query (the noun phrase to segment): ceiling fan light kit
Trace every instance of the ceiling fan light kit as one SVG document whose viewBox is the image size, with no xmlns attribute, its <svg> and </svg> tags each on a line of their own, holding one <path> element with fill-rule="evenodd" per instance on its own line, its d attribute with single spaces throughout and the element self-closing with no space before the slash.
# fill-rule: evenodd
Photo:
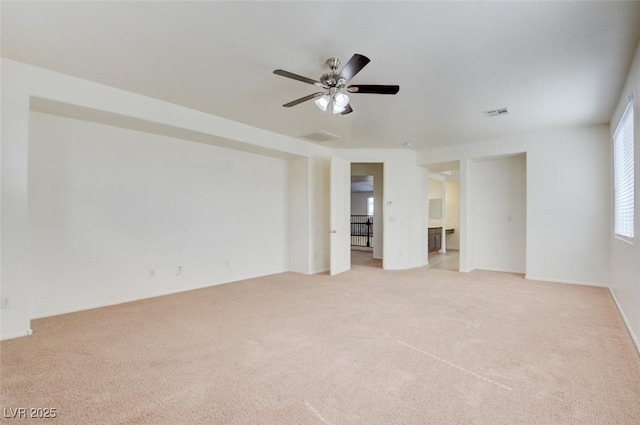
<svg viewBox="0 0 640 425">
<path fill-rule="evenodd" d="M 317 107 L 323 111 L 326 111 L 329 103 L 330 99 L 329 95 L 326 94 L 321 97 L 315 100 L 315 103 Z"/>
<path fill-rule="evenodd" d="M 348 93 L 387 94 L 395 95 L 399 90 L 399 85 L 345 85 L 369 63 L 371 59 L 355 53 L 339 73 L 338 68 L 341 62 L 339 58 L 330 58 L 326 61 L 329 71 L 316 80 L 280 69 L 274 70 L 274 74 L 293 79 L 322 88 L 324 92 L 317 92 L 284 104 L 283 107 L 291 107 L 315 98 L 314 104 L 323 112 L 328 110 L 333 114 L 340 114 L 345 115 L 353 112 L 350 102 L 350 97 Z"/>
<path fill-rule="evenodd" d="M 315 105 L 321 110 L 326 112 L 328 108 L 334 114 L 339 114 L 345 111 L 346 107 L 349 103 L 349 96 L 341 91 L 337 91 L 333 93 L 327 93 L 315 100 Z"/>
</svg>

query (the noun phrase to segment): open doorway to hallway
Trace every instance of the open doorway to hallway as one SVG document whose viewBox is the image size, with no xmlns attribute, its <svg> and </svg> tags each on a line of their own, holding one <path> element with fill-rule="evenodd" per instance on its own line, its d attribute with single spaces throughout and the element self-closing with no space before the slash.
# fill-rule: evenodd
<svg viewBox="0 0 640 425">
<path fill-rule="evenodd" d="M 382 248 L 383 240 L 382 235 L 383 163 L 351 163 L 351 259 L 352 265 L 365 265 L 373 267 L 382 268 Z"/>
<path fill-rule="evenodd" d="M 460 229 L 460 170 L 459 161 L 434 165 L 429 167 L 428 192 L 428 228 L 427 232 L 428 258 L 429 267 L 432 268 L 459 271 Z"/>
</svg>

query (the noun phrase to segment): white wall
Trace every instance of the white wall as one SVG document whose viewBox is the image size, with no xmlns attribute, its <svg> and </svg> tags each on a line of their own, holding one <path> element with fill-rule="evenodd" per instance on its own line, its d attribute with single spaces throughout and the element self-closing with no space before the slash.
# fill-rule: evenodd
<svg viewBox="0 0 640 425">
<path fill-rule="evenodd" d="M 445 195 L 443 189 L 443 185 L 444 179 L 440 180 L 440 179 L 429 178 L 427 185 L 428 191 L 427 197 L 429 201 L 436 199 L 443 199 Z M 428 213 L 428 227 L 437 227 L 442 226 L 443 220 L 442 218 L 432 218 Z"/>
<path fill-rule="evenodd" d="M 458 250 L 460 246 L 459 238 L 460 232 L 460 185 L 458 180 L 447 180 L 445 184 L 446 200 L 445 198 L 446 225 L 447 229 L 454 229 L 454 234 L 446 234 L 446 246 L 447 250 L 452 249 Z"/>
<path fill-rule="evenodd" d="M 428 171 L 423 167 L 413 166 L 408 169 L 412 183 L 408 191 L 410 196 L 409 203 L 410 215 L 409 220 L 409 240 L 408 244 L 410 253 L 409 264 L 412 267 L 418 267 L 428 265 L 428 254 L 427 221 L 425 218 L 428 214 L 427 187 L 427 181 Z"/>
<path fill-rule="evenodd" d="M 473 252 L 474 263 L 470 265 L 471 269 L 477 269 L 525 273 L 526 231 L 526 175 L 524 154 L 511 157 L 497 159 L 470 161 L 468 166 L 469 196 L 468 210 L 470 231 L 469 236 L 469 247 Z"/>
<path fill-rule="evenodd" d="M 367 215 L 367 199 L 374 196 L 373 192 L 351 192 L 351 215 Z M 374 210 L 375 212 L 375 205 Z"/>
<path fill-rule="evenodd" d="M 630 244 L 613 236 L 613 223 L 610 224 L 609 231 L 611 247 L 612 272 L 611 285 L 611 290 L 622 313 L 639 350 L 640 350 L 640 218 L 640 84 L 640 43 L 636 50 L 632 65 L 614 114 L 611 119 L 610 134 L 614 132 L 627 103 L 628 96 L 633 95 L 634 113 L 635 161 L 634 165 L 635 175 L 635 213 L 634 220 L 635 226 L 634 233 L 635 239 L 634 244 Z M 613 148 L 611 144 L 611 153 Z"/>
<path fill-rule="evenodd" d="M 29 80 L 21 77 L 22 69 L 2 59 L 0 76 L 2 89 L 1 132 L 1 216 L 0 294 L 10 300 L 10 308 L 0 309 L 0 338 L 3 339 L 27 335 L 31 333 L 29 322 L 27 270 L 27 152 L 29 97 Z"/>
<path fill-rule="evenodd" d="M 611 216 L 610 156 L 606 126 L 597 126 L 594 132 L 573 138 L 559 139 L 545 149 L 532 149 L 527 152 L 527 278 L 607 286 L 610 281 L 610 264 L 609 231 Z"/>
<path fill-rule="evenodd" d="M 288 267 L 288 161 L 123 129 L 33 112 L 30 117 L 29 162 L 29 204 L 28 273 L 32 293 L 32 317 L 41 317 L 286 271 Z"/>
<path fill-rule="evenodd" d="M 468 271 L 475 261 L 468 249 L 473 229 L 469 220 L 467 203 L 474 195 L 468 186 L 472 178 L 467 169 L 469 160 L 511 154 L 526 153 L 527 186 L 526 213 L 527 221 L 526 272 L 527 278 L 569 283 L 576 283 L 607 286 L 610 280 L 610 254 L 611 200 L 609 130 L 607 125 L 568 128 L 461 145 L 421 152 L 418 156 L 418 164 L 425 165 L 460 160 L 460 217 L 461 223 L 460 244 L 460 261 L 461 271 Z"/>
<path fill-rule="evenodd" d="M 330 225 L 329 208 L 328 208 L 330 196 L 330 160 L 328 156 L 314 155 L 309 158 L 310 166 L 310 183 L 309 187 L 310 205 L 309 224 L 310 222 L 309 259 L 309 273 L 319 273 L 328 271 L 330 263 L 329 249 L 330 243 Z"/>
<path fill-rule="evenodd" d="M 289 159 L 289 170 L 288 183 L 289 187 L 288 200 L 288 214 L 289 218 L 288 231 L 288 238 L 289 270 L 306 274 L 310 273 L 310 239 L 311 235 L 310 210 L 310 173 L 309 158 Z"/>
</svg>

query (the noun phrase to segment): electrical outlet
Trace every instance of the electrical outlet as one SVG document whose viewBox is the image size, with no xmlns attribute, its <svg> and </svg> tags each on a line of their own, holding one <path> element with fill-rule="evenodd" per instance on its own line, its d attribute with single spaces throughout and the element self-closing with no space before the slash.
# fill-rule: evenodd
<svg viewBox="0 0 640 425">
<path fill-rule="evenodd" d="M 179 276 L 182 272 L 182 266 L 178 266 L 176 276 Z"/>
<path fill-rule="evenodd" d="M 151 278 L 155 277 L 155 269 L 151 269 L 149 272 L 149 277 L 153 277 Z"/>
<path fill-rule="evenodd" d="M 0 308 L 2 309 L 6 309 L 11 307 L 10 298 L 6 297 L 1 297 L 0 300 Z"/>
</svg>

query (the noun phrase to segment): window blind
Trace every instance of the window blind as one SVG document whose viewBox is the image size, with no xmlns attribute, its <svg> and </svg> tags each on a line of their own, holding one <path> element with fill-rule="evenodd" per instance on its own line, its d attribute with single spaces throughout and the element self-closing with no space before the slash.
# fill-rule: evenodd
<svg viewBox="0 0 640 425">
<path fill-rule="evenodd" d="M 615 235 L 631 240 L 634 238 L 634 137 L 633 106 L 632 99 L 630 99 L 617 127 L 613 137 L 614 141 L 614 231 Z"/>
</svg>

